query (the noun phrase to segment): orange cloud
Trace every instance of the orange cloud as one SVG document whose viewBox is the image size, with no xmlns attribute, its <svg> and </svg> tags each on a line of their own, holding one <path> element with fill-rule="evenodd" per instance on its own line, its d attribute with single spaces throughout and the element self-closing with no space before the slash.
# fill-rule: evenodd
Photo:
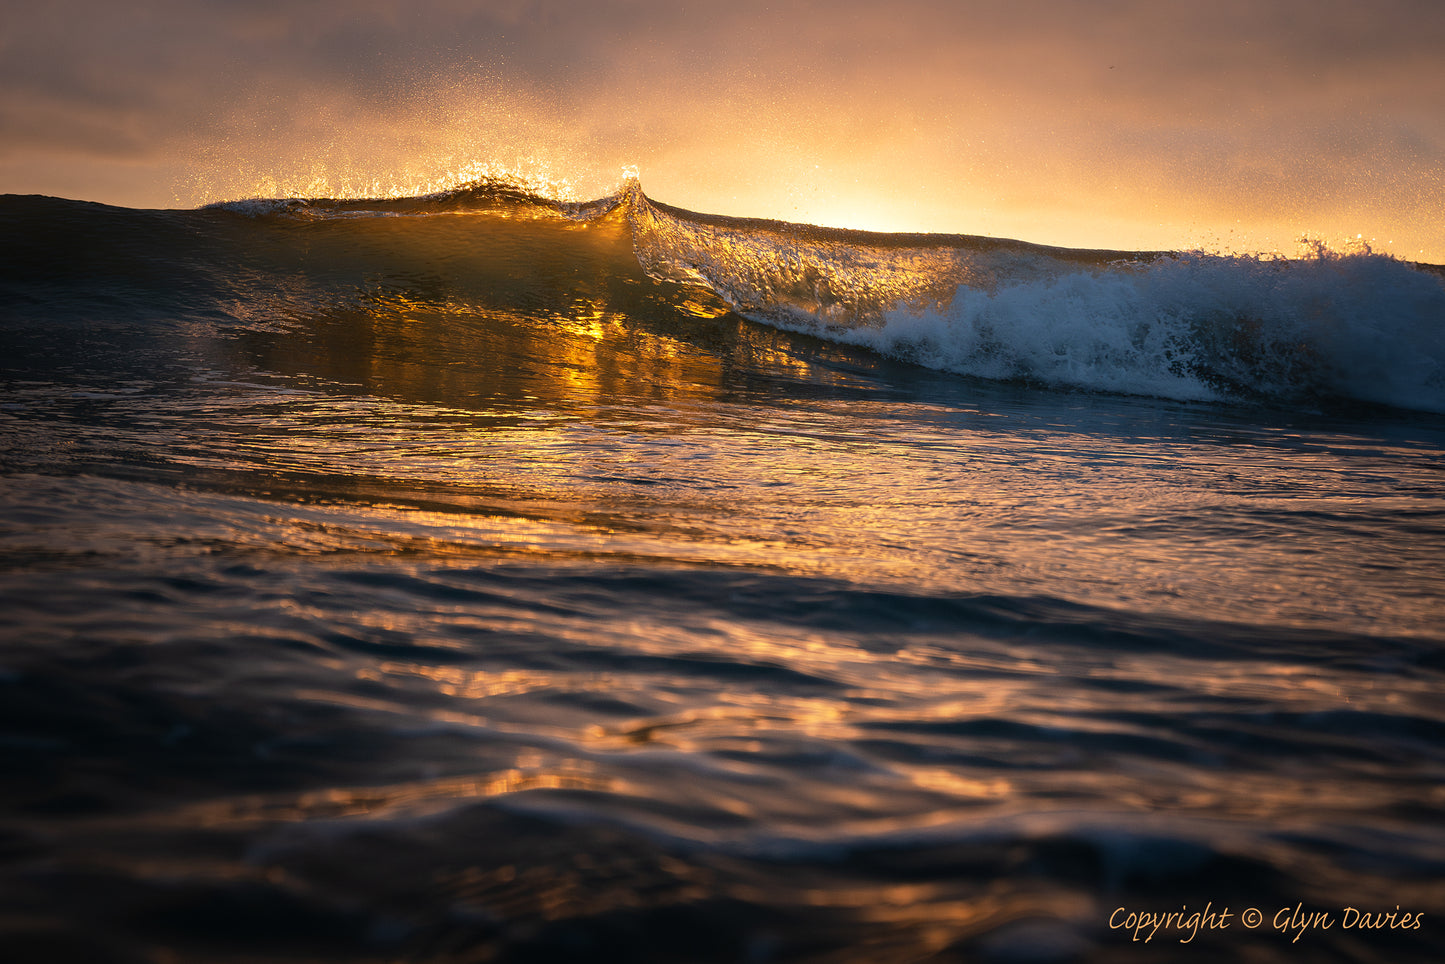
<svg viewBox="0 0 1445 964">
<path fill-rule="evenodd" d="M 357 191 L 439 185 L 489 164 L 565 181 L 580 195 L 612 188 L 623 165 L 636 164 L 651 195 L 708 211 L 877 228 L 999 234 L 1080 246 L 1176 247 L 1205 244 L 1290 252 L 1298 235 L 1362 236 L 1403 257 L 1445 262 L 1445 92 L 1438 83 L 1438 51 L 1445 48 L 1445 9 L 1432 2 L 1215 4 L 1017 2 L 776 5 L 749 0 L 687 12 L 654 0 L 598 4 L 421 2 L 188 4 L 177 0 L 145 0 L 126 7 L 75 2 L 63 17 L 47 8 L 21 12 L 0 53 L 0 190 L 54 193 L 136 205 L 190 204 L 267 189 Z"/>
</svg>

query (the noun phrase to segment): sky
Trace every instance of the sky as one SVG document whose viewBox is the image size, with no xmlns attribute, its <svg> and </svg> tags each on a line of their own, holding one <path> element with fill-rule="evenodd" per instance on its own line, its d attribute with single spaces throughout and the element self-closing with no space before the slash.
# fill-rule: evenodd
<svg viewBox="0 0 1445 964">
<path fill-rule="evenodd" d="M 1445 4 L 1435 0 L 1094 0 L 833 0 L 827 3 L 667 0 L 61 0 L 0 0 L 0 193 L 37 193 L 137 207 L 186 207 L 243 196 L 420 194 L 491 173 L 578 198 L 609 194 L 635 168 L 649 197 L 693 210 L 880 230 L 981 234 L 1080 247 L 1298 253 L 1301 236 L 1346 248 L 1353 238 L 1405 259 L 1445 264 Z"/>
</svg>

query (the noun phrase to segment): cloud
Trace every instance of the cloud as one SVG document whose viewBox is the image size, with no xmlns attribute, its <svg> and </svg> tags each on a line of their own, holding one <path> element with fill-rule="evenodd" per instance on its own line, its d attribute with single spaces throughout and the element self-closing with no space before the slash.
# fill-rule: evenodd
<svg viewBox="0 0 1445 964">
<path fill-rule="evenodd" d="M 1074 217 L 1080 226 L 1124 218 L 1160 237 L 1200 224 L 1323 217 L 1389 225 L 1421 218 L 1418 204 L 1440 204 L 1445 154 L 1445 100 L 1437 59 L 1445 44 L 1445 6 L 1429 1 L 1192 4 L 1044 0 L 791 4 L 746 0 L 700 5 L 642 0 L 581 4 L 551 0 L 442 0 L 329 2 L 142 0 L 126 5 L 64 0 L 14 11 L 0 46 L 0 179 L 43 169 L 43 156 L 135 164 L 136 176 L 167 180 L 147 194 L 245 191 L 259 183 L 313 182 L 320 168 L 349 183 L 418 182 L 463 158 L 548 168 L 597 189 L 627 163 L 641 165 L 648 188 L 668 200 L 746 214 L 841 219 L 870 206 L 878 226 L 1006 230 Z M 1405 226 L 1445 250 L 1438 224 Z"/>
</svg>

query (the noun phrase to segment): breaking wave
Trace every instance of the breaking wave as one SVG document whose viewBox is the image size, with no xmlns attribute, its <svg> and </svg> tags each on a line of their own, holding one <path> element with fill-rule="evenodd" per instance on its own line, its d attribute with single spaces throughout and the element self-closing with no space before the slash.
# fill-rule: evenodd
<svg viewBox="0 0 1445 964">
<path fill-rule="evenodd" d="M 693 213 L 649 199 L 634 178 L 612 195 L 583 203 L 553 199 L 497 179 L 442 193 L 402 199 L 249 199 L 186 212 L 148 212 L 34 198 L 7 198 L 0 210 L 16 249 L 8 255 L 35 268 L 15 273 L 27 283 L 62 280 L 114 266 L 128 288 L 182 278 L 191 311 L 206 293 L 234 304 L 247 299 L 242 289 L 297 287 L 266 276 L 276 268 L 266 253 L 277 232 L 297 223 L 330 223 L 326 266 L 308 245 L 306 278 L 357 271 L 346 259 L 366 260 L 373 275 L 395 261 L 415 275 L 419 260 L 479 294 L 499 272 L 536 271 L 548 276 L 574 274 L 579 260 L 610 276 L 613 289 L 641 269 L 656 286 L 648 297 L 666 299 L 677 283 L 706 288 L 744 317 L 947 372 L 1058 388 L 1202 400 L 1314 406 L 1342 400 L 1445 413 L 1445 271 L 1363 251 L 1340 253 L 1320 247 L 1301 259 L 1166 252 L 1076 250 L 966 235 L 886 234 Z M 204 259 L 205 243 L 219 231 L 242 245 L 242 256 Z M 76 231 L 87 231 L 88 261 L 60 267 Z M 481 264 L 496 253 L 497 218 L 508 223 L 508 257 Z M 379 218 L 419 222 L 382 231 L 359 224 Z M 236 239 L 237 221 L 252 225 L 258 235 Z M 582 227 L 582 234 L 559 231 L 545 223 Z M 481 217 L 462 226 L 435 218 Z M 599 239 L 606 235 L 608 255 L 598 264 Z M 42 297 L 28 289 L 16 292 L 18 302 Z"/>
</svg>

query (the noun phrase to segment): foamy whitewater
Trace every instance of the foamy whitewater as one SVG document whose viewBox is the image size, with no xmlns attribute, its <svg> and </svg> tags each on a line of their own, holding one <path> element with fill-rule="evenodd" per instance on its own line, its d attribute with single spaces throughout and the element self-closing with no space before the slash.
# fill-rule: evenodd
<svg viewBox="0 0 1445 964">
<path fill-rule="evenodd" d="M 1240 398 L 1291 401 L 1343 398 L 1445 413 L 1445 287 L 1441 276 L 1372 252 L 1338 254 L 1319 246 L 1304 260 L 1202 254 L 1075 251 L 973 237 L 874 235 L 789 225 L 702 219 L 649 203 L 635 183 L 625 193 L 641 261 L 655 277 L 701 282 L 747 316 L 871 349 L 927 367 L 995 380 L 1026 380 L 1054 386 L 1192 400 Z"/>
<path fill-rule="evenodd" d="M 648 198 L 639 184 L 578 204 L 491 180 L 448 193 L 393 200 L 253 199 L 188 211 L 141 211 L 45 197 L 0 196 L 0 958 L 20 962 L 825 962 L 1438 961 L 1445 953 L 1445 632 L 1445 271 L 1356 250 L 1283 258 L 1064 249 L 967 235 L 887 235 L 687 212 Z"/>
</svg>

